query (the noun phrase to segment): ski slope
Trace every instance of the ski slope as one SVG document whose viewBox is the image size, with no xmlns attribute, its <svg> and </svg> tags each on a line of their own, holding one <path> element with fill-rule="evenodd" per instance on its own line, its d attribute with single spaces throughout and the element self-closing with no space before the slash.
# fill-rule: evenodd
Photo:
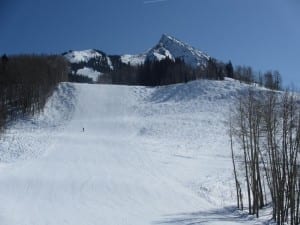
<svg viewBox="0 0 300 225">
<path fill-rule="evenodd" d="M 248 87 L 232 80 L 220 81 L 209 81 L 201 80 L 188 83 L 155 88 L 102 85 L 76 84 L 64 83 L 59 86 L 46 105 L 44 112 L 33 118 L 28 118 L 11 125 L 0 141 L 0 225 L 60 225 L 64 224 L 81 225 L 138 225 L 161 224 L 253 224 L 258 222 L 233 212 L 234 198 L 232 170 L 226 123 L 229 109 L 238 93 Z"/>
</svg>

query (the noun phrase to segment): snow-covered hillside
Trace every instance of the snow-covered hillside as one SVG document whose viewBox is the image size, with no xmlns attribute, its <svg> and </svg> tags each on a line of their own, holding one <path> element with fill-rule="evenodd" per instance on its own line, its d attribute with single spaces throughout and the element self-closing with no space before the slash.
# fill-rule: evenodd
<svg viewBox="0 0 300 225">
<path fill-rule="evenodd" d="M 85 67 L 81 69 L 78 69 L 76 73 L 79 75 L 86 76 L 90 78 L 95 82 L 96 82 L 98 78 L 101 74 L 101 73 L 92 69 L 92 68 Z"/>
<path fill-rule="evenodd" d="M 209 81 L 201 80 L 188 83 L 155 88 L 102 85 L 74 84 L 65 83 L 60 85 L 48 102 L 44 112 L 30 120 L 24 120 L 12 125 L 1 138 L 0 191 L 0 217 L 1 225 L 58 225 L 66 224 L 79 225 L 85 224 L 102 225 L 199 224 L 237 224 L 254 223 L 236 214 L 232 214 L 232 207 L 235 202 L 234 193 L 231 189 L 233 181 L 227 129 L 225 124 L 229 109 L 239 91 L 244 91 L 248 87 L 232 80 L 220 81 Z"/>
<path fill-rule="evenodd" d="M 206 65 L 207 61 L 208 61 L 209 57 L 208 55 L 195 48 L 192 47 L 185 43 L 180 41 L 173 37 L 163 34 L 158 44 L 147 53 L 146 59 L 151 60 L 161 60 L 167 57 L 174 60 L 175 58 L 179 58 L 183 60 L 187 64 L 192 66 L 195 67 Z"/>
<path fill-rule="evenodd" d="M 67 61 L 69 61 L 71 65 L 71 71 L 73 75 L 78 75 L 85 76 L 92 79 L 94 82 L 97 81 L 98 77 L 99 76 L 104 73 L 113 70 L 114 68 L 111 58 L 101 51 L 93 49 L 88 49 L 90 50 L 77 51 L 73 51 L 71 50 L 63 54 Z"/>
<path fill-rule="evenodd" d="M 126 64 L 129 64 L 135 66 L 144 64 L 146 58 L 146 54 L 140 54 L 134 55 L 126 54 L 121 56 L 121 61 Z"/>
<path fill-rule="evenodd" d="M 100 52 L 93 49 L 87 49 L 89 50 L 75 51 L 70 51 L 64 54 L 64 57 L 71 63 L 77 63 L 88 62 L 90 59 L 100 57 L 100 58 L 103 57 L 103 54 Z"/>
</svg>

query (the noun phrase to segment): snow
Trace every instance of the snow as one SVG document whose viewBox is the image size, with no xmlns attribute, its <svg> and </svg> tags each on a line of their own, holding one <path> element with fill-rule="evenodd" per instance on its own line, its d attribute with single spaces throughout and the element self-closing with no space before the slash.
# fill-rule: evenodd
<svg viewBox="0 0 300 225">
<path fill-rule="evenodd" d="M 207 61 L 210 57 L 206 54 L 197 49 L 190 46 L 189 45 L 182 42 L 173 37 L 163 34 L 158 44 L 147 53 L 147 59 L 152 60 L 161 60 L 167 57 L 174 60 L 176 58 L 180 58 L 184 60 L 186 64 L 190 65 L 193 67 L 201 66 L 206 65 Z"/>
<path fill-rule="evenodd" d="M 153 54 L 158 61 L 159 59 L 159 61 L 164 59 L 167 58 L 174 60 L 176 59 L 172 56 L 172 55 L 167 49 L 161 48 L 157 51 L 153 52 Z"/>
<path fill-rule="evenodd" d="M 112 71 L 114 68 L 110 58 L 108 56 L 106 57 L 108 65 Z"/>
<path fill-rule="evenodd" d="M 147 60 L 162 60 L 167 57 L 173 60 L 176 58 L 180 58 L 184 60 L 187 64 L 193 67 L 204 66 L 209 58 L 209 56 L 203 52 L 185 43 L 180 41 L 173 37 L 163 34 L 157 45 L 145 53 L 132 55 L 133 54 L 126 54 L 120 56 L 123 63 L 129 64 L 136 66 L 143 64 Z M 114 68 L 112 62 L 109 56 L 102 52 L 92 49 L 87 50 L 77 51 L 70 51 L 64 55 L 70 63 L 87 63 L 91 59 L 99 57 L 106 57 L 107 64 L 112 71 Z"/>
<path fill-rule="evenodd" d="M 180 41 L 173 37 L 163 34 L 157 45 L 144 53 L 132 55 L 130 54 L 121 55 L 120 57 L 122 62 L 126 64 L 130 64 L 136 66 L 143 64 L 147 60 L 162 60 L 167 57 L 173 60 L 176 58 L 180 58 L 185 61 L 185 63 L 192 66 L 192 67 L 205 66 L 209 58 L 209 56 L 203 52 L 185 43 Z M 97 50 L 91 49 L 86 50 L 78 51 L 70 51 L 64 54 L 65 58 L 71 63 L 75 64 L 82 63 L 88 63 L 91 59 L 100 58 L 102 62 L 106 64 L 112 70 L 114 70 L 114 67 L 110 57 L 103 52 Z"/>
<path fill-rule="evenodd" d="M 91 59 L 97 57 L 102 57 L 102 54 L 97 51 L 92 49 L 87 49 L 89 50 L 75 51 L 71 51 L 67 53 L 64 55 L 69 62 L 72 63 L 88 62 Z"/>
<path fill-rule="evenodd" d="M 132 86 L 77 84 L 64 83 L 59 86 L 40 115 L 12 124 L 1 139 L 0 190 L 0 217 L 2 225 L 58 225 L 65 224 L 80 225 L 84 224 L 127 225 L 172 224 L 253 224 L 257 222 L 233 212 L 234 196 L 232 170 L 226 124 L 229 109 L 240 91 L 246 90 L 248 86 L 232 80 L 220 81 L 211 81 L 201 80 L 187 83 L 155 88 Z"/>
<path fill-rule="evenodd" d="M 92 68 L 85 67 L 81 69 L 78 69 L 76 74 L 79 75 L 81 75 L 86 76 L 90 78 L 95 82 L 96 82 L 98 78 L 102 73 L 92 69 Z"/>
<path fill-rule="evenodd" d="M 22 160 L 26 160 L 38 157 L 46 151 L 53 142 L 51 139 L 54 133 L 60 132 L 70 119 L 75 107 L 75 88 L 72 84 L 66 83 L 61 83 L 56 89 L 51 97 L 47 102 L 42 113 L 32 118 L 25 118 L 18 122 L 11 124 L 4 134 L 1 134 L 0 143 L 0 161 L 3 163 L 10 163 Z"/>
<path fill-rule="evenodd" d="M 126 54 L 121 56 L 121 61 L 126 64 L 129 64 L 130 62 L 130 65 L 137 66 L 143 64 L 145 60 L 146 56 L 145 54 L 141 54 L 135 55 Z"/>
</svg>

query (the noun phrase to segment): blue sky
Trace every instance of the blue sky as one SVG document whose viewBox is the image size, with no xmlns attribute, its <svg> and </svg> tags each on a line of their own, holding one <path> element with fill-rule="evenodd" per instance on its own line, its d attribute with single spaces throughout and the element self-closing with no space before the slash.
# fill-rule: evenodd
<svg viewBox="0 0 300 225">
<path fill-rule="evenodd" d="M 110 54 L 137 53 L 143 52 L 157 43 L 162 33 L 169 34 L 206 52 L 210 55 L 224 61 L 232 60 L 233 64 L 250 65 L 257 70 L 277 69 L 281 72 L 286 85 L 293 85 L 300 88 L 300 76 L 299 72 L 300 60 L 300 0 L 146 0 L 28 0 L 24 1 L 12 0 L 0 0 L 0 53 L 14 54 L 23 53 L 61 53 L 70 49 L 79 50 L 90 48 L 100 49 Z"/>
</svg>

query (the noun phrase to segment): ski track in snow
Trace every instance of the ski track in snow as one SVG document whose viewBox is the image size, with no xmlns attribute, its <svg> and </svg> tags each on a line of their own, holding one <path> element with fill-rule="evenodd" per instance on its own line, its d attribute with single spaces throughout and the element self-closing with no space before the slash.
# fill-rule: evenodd
<svg viewBox="0 0 300 225">
<path fill-rule="evenodd" d="M 23 120 L 11 125 L 0 141 L 0 225 L 51 225 L 70 224 L 75 225 L 92 224 L 119 225 L 172 224 L 259 224 L 259 222 L 241 214 L 234 212 L 232 207 L 235 203 L 231 162 L 227 131 L 225 123 L 231 106 L 239 91 L 247 90 L 248 86 L 232 80 L 220 81 L 211 81 L 202 80 L 187 83 L 155 88 L 102 85 L 74 84 L 64 83 L 59 86 L 47 103 L 43 112 L 31 119 Z"/>
</svg>

